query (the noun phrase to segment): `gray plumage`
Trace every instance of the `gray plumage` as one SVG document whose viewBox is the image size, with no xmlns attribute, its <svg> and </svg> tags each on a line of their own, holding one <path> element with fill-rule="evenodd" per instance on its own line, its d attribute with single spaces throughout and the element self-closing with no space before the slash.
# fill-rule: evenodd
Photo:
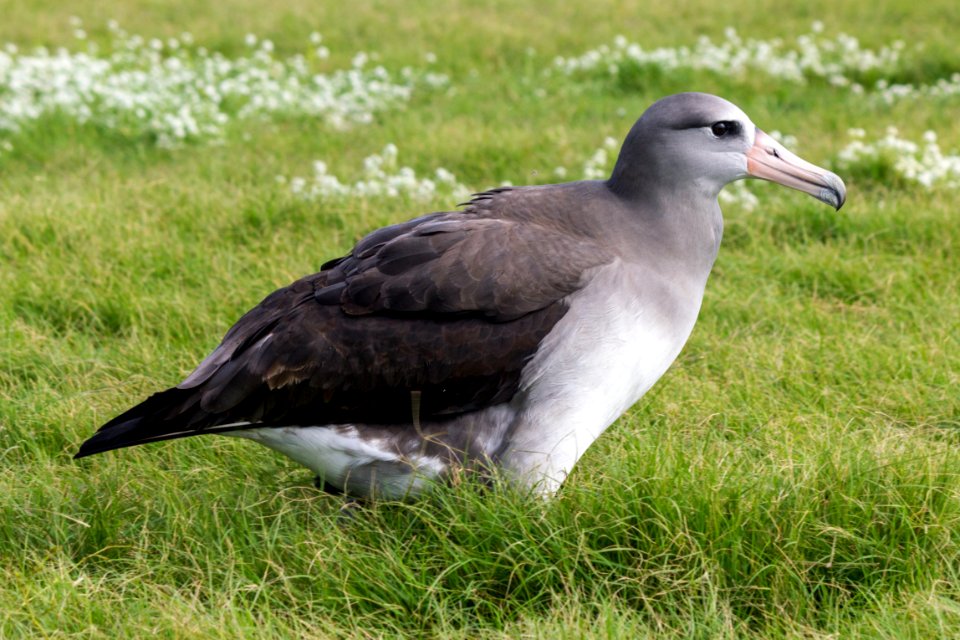
<svg viewBox="0 0 960 640">
<path fill-rule="evenodd" d="M 519 485 L 554 491 L 593 440 L 652 386 L 678 354 L 693 327 L 723 231 L 717 195 L 726 183 L 752 175 L 804 190 L 840 208 L 844 186 L 837 177 L 795 157 L 763 133 L 734 105 L 707 94 L 678 94 L 653 104 L 630 131 L 609 180 L 493 190 L 479 194 L 460 211 L 435 213 L 371 232 L 347 255 L 266 298 L 229 330 L 220 346 L 178 386 L 159 393 L 102 426 L 79 450 L 77 457 L 137 444 L 208 433 L 223 433 L 256 440 L 311 468 L 328 484 L 353 494 L 398 497 L 422 491 L 433 480 L 466 463 L 500 468 Z"/>
</svg>

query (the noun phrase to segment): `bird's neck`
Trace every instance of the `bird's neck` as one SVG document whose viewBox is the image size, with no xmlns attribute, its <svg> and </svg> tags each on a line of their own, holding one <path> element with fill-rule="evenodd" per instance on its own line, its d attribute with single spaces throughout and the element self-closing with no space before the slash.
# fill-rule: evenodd
<svg viewBox="0 0 960 640">
<path fill-rule="evenodd" d="M 705 279 L 717 257 L 723 230 L 723 220 L 717 197 L 719 190 L 713 185 L 690 181 L 642 180 L 643 189 L 625 189 L 612 178 L 607 185 L 625 204 L 637 233 L 653 238 L 654 242 L 644 242 L 642 246 L 648 251 L 652 247 L 659 252 L 662 260 L 679 262 L 695 268 Z M 672 186 L 668 188 L 658 186 L 664 184 Z"/>
</svg>

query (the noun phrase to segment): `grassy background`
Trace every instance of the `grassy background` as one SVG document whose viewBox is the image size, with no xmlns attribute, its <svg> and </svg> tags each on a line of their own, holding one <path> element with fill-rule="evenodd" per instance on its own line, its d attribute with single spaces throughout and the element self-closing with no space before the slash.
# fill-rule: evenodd
<svg viewBox="0 0 960 640">
<path fill-rule="evenodd" d="M 360 50 L 375 51 L 390 68 L 422 64 L 424 51 L 435 52 L 456 91 L 420 92 L 406 108 L 378 115 L 372 125 L 341 132 L 301 118 L 231 126 L 225 144 L 165 151 L 52 117 L 17 138 L 15 150 L 0 161 L 0 637 L 307 637 L 432 635 L 455 637 L 960 637 L 960 343 L 960 235 L 955 192 L 931 192 L 865 175 L 848 176 L 849 202 L 840 214 L 796 192 L 757 184 L 761 205 L 752 213 L 727 206 L 724 243 L 693 338 L 663 381 L 590 449 L 556 501 L 543 504 L 462 484 L 414 505 L 372 505 L 343 527 L 336 499 L 313 490 L 309 473 L 264 448 L 225 439 L 205 438 L 128 450 L 73 463 L 72 452 L 99 424 L 145 395 L 184 376 L 239 315 L 267 293 L 348 249 L 366 230 L 422 212 L 423 207 L 399 201 L 315 205 L 294 199 L 273 177 L 306 173 L 316 157 L 343 175 L 391 141 L 418 172 L 446 166 L 466 185 L 543 182 L 555 165 L 577 166 L 608 134 L 620 139 L 649 102 L 665 94 L 690 88 L 720 93 L 741 105 L 762 128 L 795 134 L 803 156 L 821 164 L 844 144 L 849 126 L 877 136 L 894 123 L 911 139 L 932 127 L 945 149 L 960 149 L 956 100 L 909 101 L 889 107 L 820 85 L 783 85 L 759 75 L 742 81 L 690 73 L 579 83 L 540 75 L 556 55 L 576 55 L 621 33 L 648 46 L 689 44 L 733 24 L 747 37 L 767 38 L 805 33 L 815 18 L 877 47 L 899 38 L 925 46 L 903 69 L 901 81 L 931 81 L 960 64 L 955 2 L 685 2 L 657 3 L 583 1 L 547 4 L 413 2 L 94 1 L 0 0 L 0 43 L 70 45 L 69 15 L 81 16 L 93 39 L 105 38 L 107 19 L 148 37 L 192 32 L 199 45 L 239 54 L 247 31 L 272 39 L 280 52 L 301 50 L 311 30 L 322 31 L 336 67 Z"/>
</svg>

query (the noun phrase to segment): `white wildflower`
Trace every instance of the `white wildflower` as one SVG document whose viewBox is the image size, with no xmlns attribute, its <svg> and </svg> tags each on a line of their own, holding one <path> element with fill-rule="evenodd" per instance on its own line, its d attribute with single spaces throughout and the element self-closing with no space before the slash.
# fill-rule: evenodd
<svg viewBox="0 0 960 640">
<path fill-rule="evenodd" d="M 408 198 L 415 201 L 426 202 L 441 196 L 459 201 L 469 198 L 470 190 L 458 182 L 453 173 L 441 167 L 435 169 L 433 178 L 419 178 L 411 167 L 397 167 L 398 149 L 393 143 L 386 145 L 380 154 L 371 155 L 364 159 L 362 177 L 353 183 L 341 181 L 337 176 L 330 174 L 326 163 L 318 160 L 313 163 L 314 174 L 311 179 L 295 178 L 290 179 L 290 192 L 307 199 L 377 198 Z"/>
<path fill-rule="evenodd" d="M 737 207 L 747 210 L 753 210 L 759 203 L 757 196 L 749 190 L 746 182 L 741 180 L 730 184 L 723 188 L 718 195 L 718 199 L 720 203 Z"/>
<path fill-rule="evenodd" d="M 773 130 L 768 134 L 782 144 L 793 151 L 796 151 L 799 145 L 798 139 L 794 136 L 789 134 L 784 134 L 777 130 Z"/>
<path fill-rule="evenodd" d="M 165 147 L 174 147 L 191 140 L 218 140 L 231 120 L 278 115 L 299 115 L 318 118 L 337 128 L 372 122 L 373 114 L 409 100 L 416 86 L 439 86 L 447 82 L 446 76 L 408 69 L 399 79 L 384 68 L 360 69 L 369 56 L 362 52 L 354 62 L 358 67 L 322 74 L 314 72 L 302 54 L 285 59 L 273 57 L 273 43 L 250 34 L 245 39 L 247 46 L 261 45 L 247 56 L 232 58 L 200 47 L 188 52 L 182 45 L 194 42 L 189 33 L 164 41 L 126 34 L 112 21 L 109 26 L 112 39 L 106 55 L 99 55 L 92 49 L 77 53 L 63 49 L 52 52 L 41 47 L 26 53 L 9 44 L 0 53 L 0 139 L 5 139 L 53 112 L 131 137 L 146 137 Z M 324 47 L 317 57 L 324 58 L 330 54 Z"/>
<path fill-rule="evenodd" d="M 821 78 L 838 87 L 852 87 L 851 73 L 893 70 L 899 62 L 902 42 L 875 50 L 862 48 L 856 38 L 842 33 L 831 39 L 821 35 L 823 23 L 814 23 L 812 33 L 800 35 L 791 46 L 779 39 L 764 40 L 742 39 L 733 27 L 724 30 L 724 39 L 716 43 L 706 37 L 699 38 L 694 46 L 665 47 L 648 50 L 622 36 L 615 37 L 612 45 L 603 45 L 576 57 L 555 59 L 554 67 L 569 75 L 585 73 L 616 75 L 626 68 L 650 66 L 669 71 L 676 69 L 704 70 L 726 76 L 739 76 L 756 71 L 787 82 L 802 83 L 813 77 Z"/>
<path fill-rule="evenodd" d="M 840 169 L 849 170 L 857 168 L 866 168 L 880 164 L 889 165 L 896 174 L 907 181 L 917 183 L 927 189 L 942 186 L 953 189 L 960 188 L 960 154 L 944 154 L 937 143 L 937 134 L 932 131 L 925 132 L 922 137 L 923 143 L 919 144 L 901 137 L 896 127 L 888 127 L 884 137 L 871 143 L 864 142 L 864 131 L 855 128 L 847 132 L 853 140 L 837 153 L 836 160 Z"/>
</svg>

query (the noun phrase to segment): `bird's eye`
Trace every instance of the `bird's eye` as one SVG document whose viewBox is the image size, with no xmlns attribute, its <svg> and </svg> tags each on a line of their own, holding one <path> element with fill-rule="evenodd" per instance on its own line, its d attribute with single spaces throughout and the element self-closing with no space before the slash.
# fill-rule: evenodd
<svg viewBox="0 0 960 640">
<path fill-rule="evenodd" d="M 733 130 L 733 128 L 730 123 L 723 121 L 714 123 L 711 127 L 711 130 L 714 136 L 719 137 L 717 138 L 723 137 Z"/>
</svg>

